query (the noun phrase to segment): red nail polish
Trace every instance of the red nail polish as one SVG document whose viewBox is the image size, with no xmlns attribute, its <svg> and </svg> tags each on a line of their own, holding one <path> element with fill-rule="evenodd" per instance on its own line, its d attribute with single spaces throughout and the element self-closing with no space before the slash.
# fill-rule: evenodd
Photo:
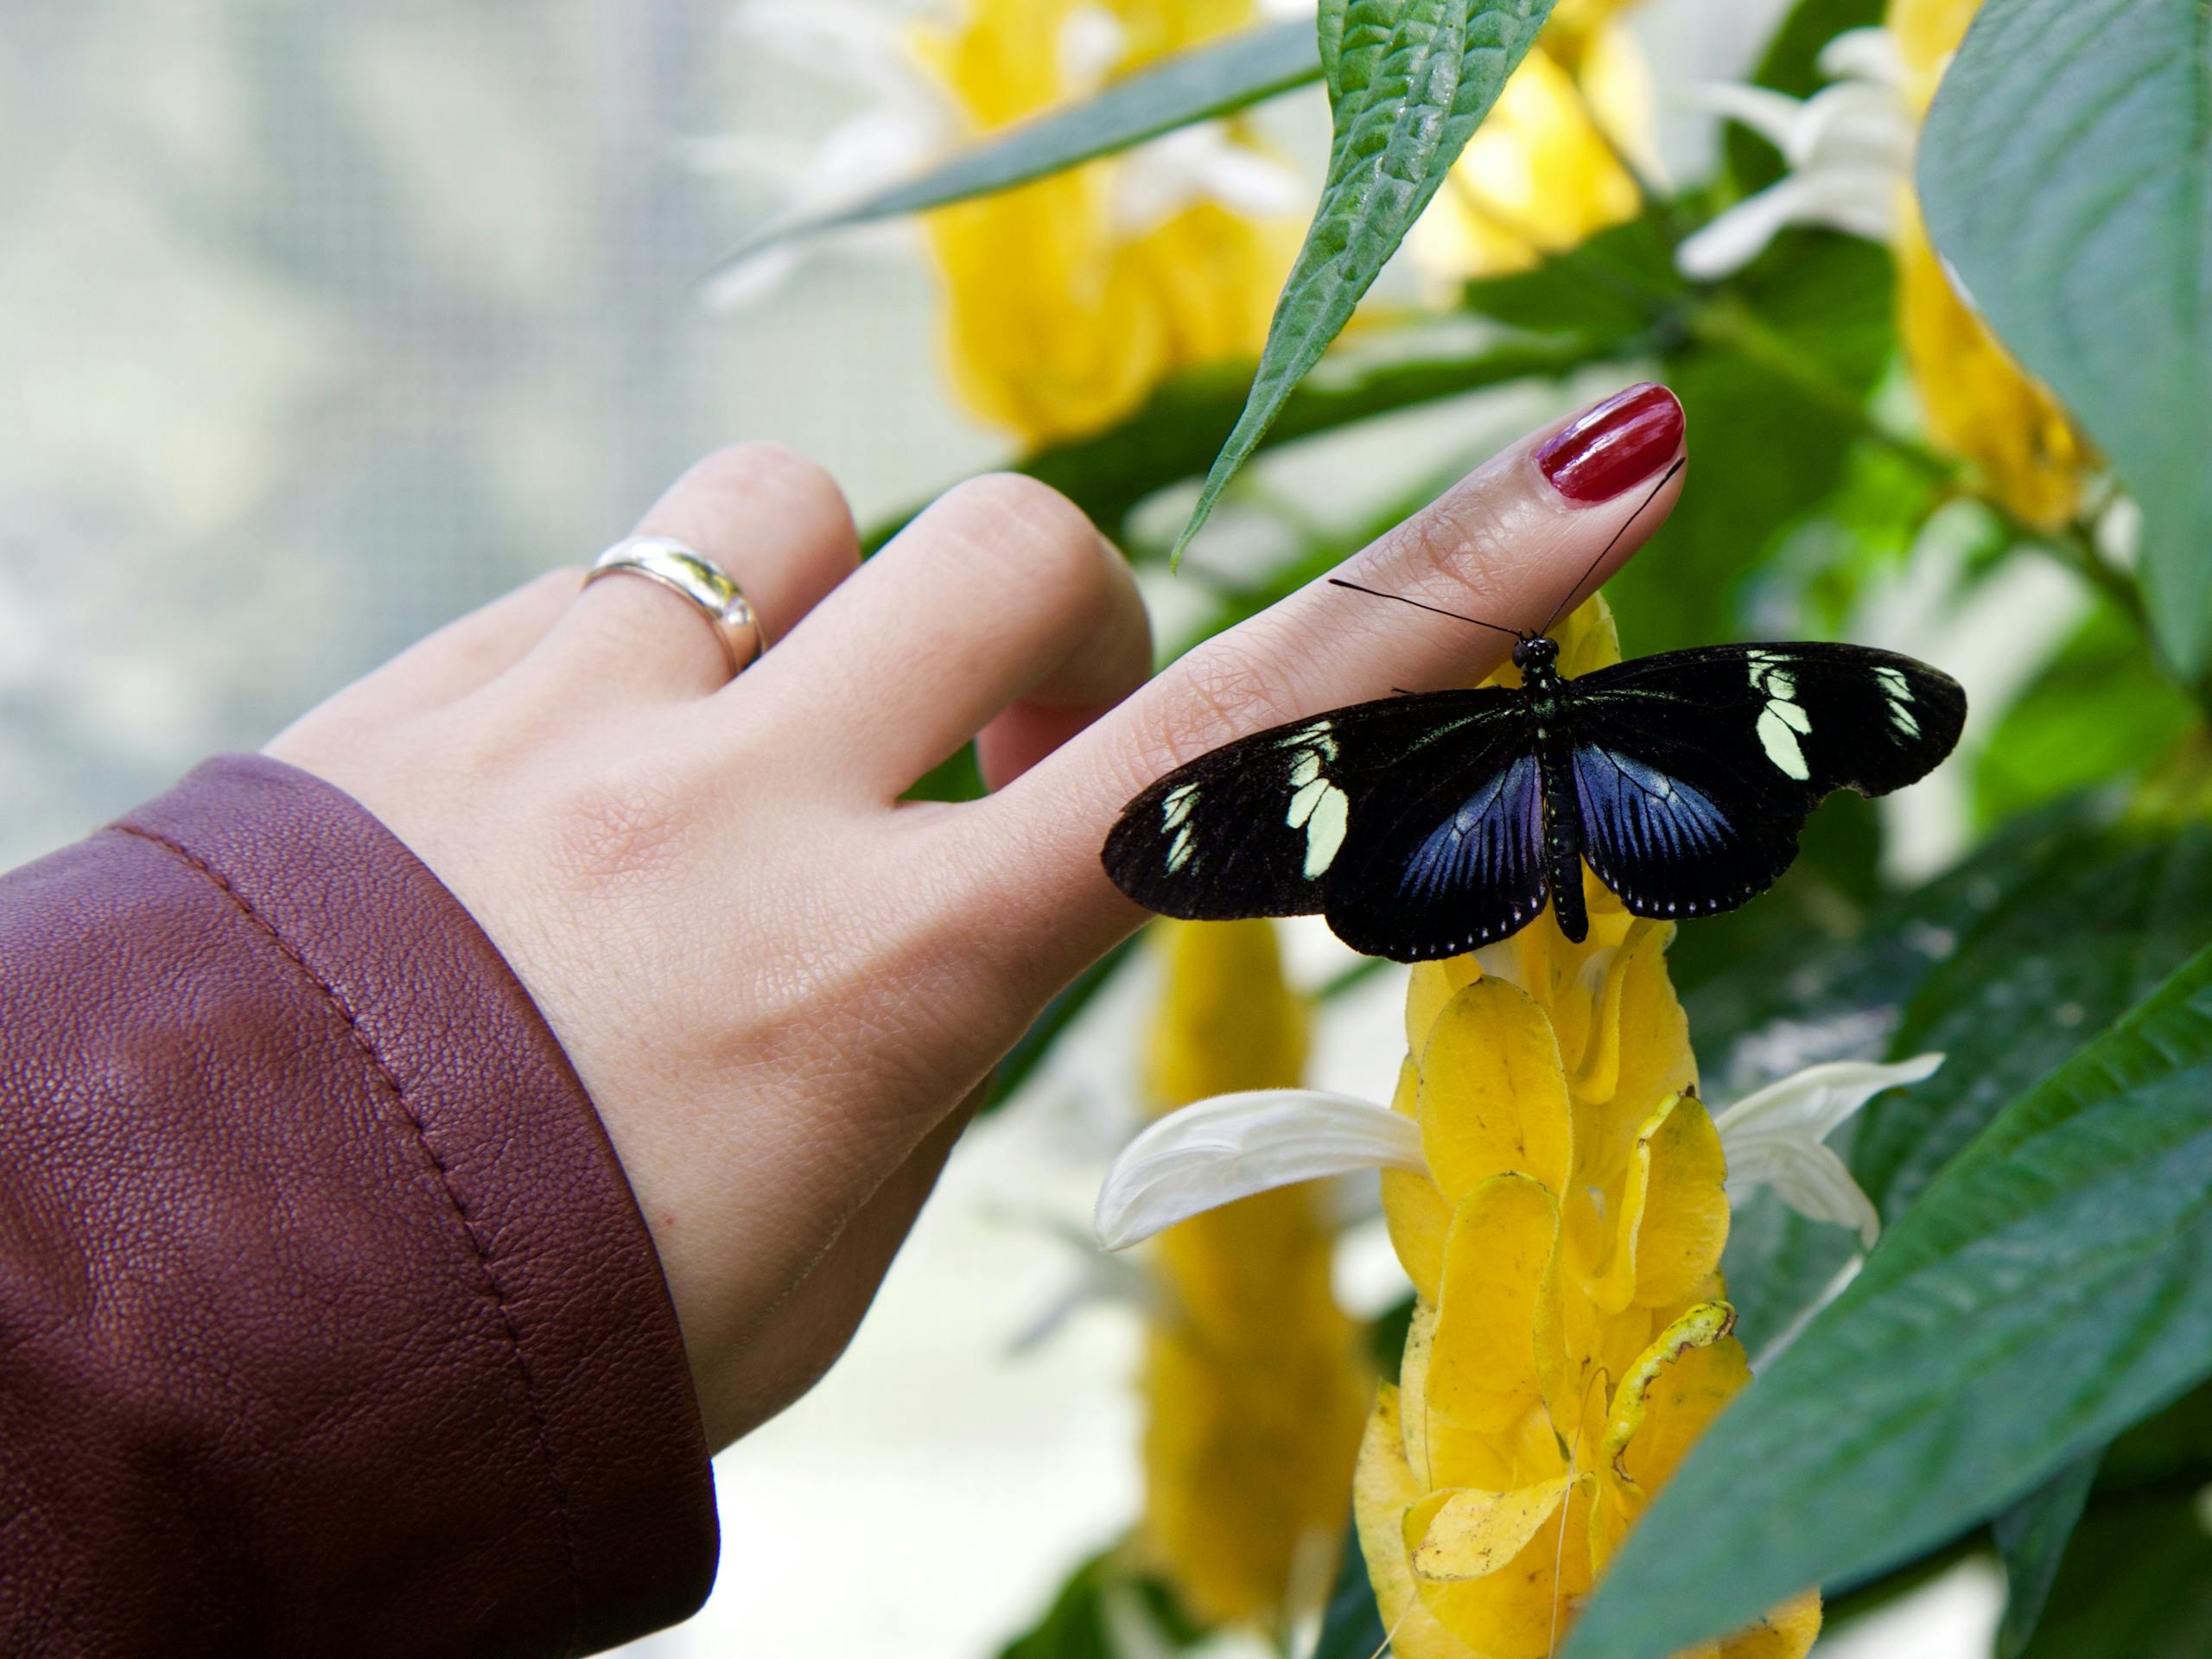
<svg viewBox="0 0 2212 1659">
<path fill-rule="evenodd" d="M 1648 383 L 1631 387 L 1583 412 L 1535 453 L 1537 464 L 1555 489 L 1576 505 L 1592 505 L 1606 501 L 1653 476 L 1674 459 L 1684 436 L 1685 419 L 1681 404 L 1666 386 Z"/>
</svg>

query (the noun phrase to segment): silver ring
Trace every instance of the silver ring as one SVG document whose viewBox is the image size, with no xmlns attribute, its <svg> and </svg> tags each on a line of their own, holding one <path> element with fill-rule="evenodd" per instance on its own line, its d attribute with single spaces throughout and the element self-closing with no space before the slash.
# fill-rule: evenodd
<svg viewBox="0 0 2212 1659">
<path fill-rule="evenodd" d="M 594 561 L 584 586 L 607 575 L 621 574 L 642 576 L 673 591 L 696 605 L 711 623 L 733 677 L 750 664 L 766 647 L 765 635 L 753 608 L 728 572 L 697 551 L 669 537 L 646 537 L 625 539 L 607 549 Z"/>
</svg>

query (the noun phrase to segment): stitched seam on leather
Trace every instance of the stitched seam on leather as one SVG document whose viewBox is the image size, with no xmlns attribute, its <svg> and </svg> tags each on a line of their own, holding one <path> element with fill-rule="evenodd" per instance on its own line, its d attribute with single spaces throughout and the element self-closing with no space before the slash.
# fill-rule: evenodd
<svg viewBox="0 0 2212 1659">
<path fill-rule="evenodd" d="M 259 930 L 325 999 L 340 1020 L 372 1072 L 390 1091 L 434 1171 L 475 1258 L 513 1356 L 556 1505 L 567 1560 L 570 1624 L 563 1655 L 573 1655 L 581 1632 L 582 1613 L 579 1556 L 569 1498 L 518 1326 L 485 1242 L 454 1184 L 451 1172 L 433 1145 L 423 1119 L 408 1099 L 404 1087 L 382 1058 L 343 994 L 217 869 L 185 847 L 156 832 L 125 823 L 112 828 L 162 848 L 208 880 L 247 921 Z"/>
</svg>

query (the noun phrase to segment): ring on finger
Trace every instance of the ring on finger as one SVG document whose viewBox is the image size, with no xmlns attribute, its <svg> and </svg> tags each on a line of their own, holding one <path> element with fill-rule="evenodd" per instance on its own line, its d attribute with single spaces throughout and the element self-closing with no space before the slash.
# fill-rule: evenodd
<svg viewBox="0 0 2212 1659">
<path fill-rule="evenodd" d="M 595 559 L 585 581 L 586 587 L 605 576 L 622 574 L 643 577 L 670 589 L 695 605 L 711 624 L 733 677 L 748 665 L 765 650 L 766 642 L 755 612 L 732 576 L 709 558 L 683 543 L 665 537 L 629 537 L 609 547 Z"/>
</svg>

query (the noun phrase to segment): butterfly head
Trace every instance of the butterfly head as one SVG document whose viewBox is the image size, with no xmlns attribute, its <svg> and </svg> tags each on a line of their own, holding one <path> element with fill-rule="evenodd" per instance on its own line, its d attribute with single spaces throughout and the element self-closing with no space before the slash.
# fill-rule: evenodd
<svg viewBox="0 0 2212 1659">
<path fill-rule="evenodd" d="M 1514 647 L 1511 658 L 1514 667 L 1525 672 L 1532 669 L 1546 669 L 1555 665 L 1560 648 L 1553 639 L 1541 635 L 1521 639 Z"/>
</svg>

